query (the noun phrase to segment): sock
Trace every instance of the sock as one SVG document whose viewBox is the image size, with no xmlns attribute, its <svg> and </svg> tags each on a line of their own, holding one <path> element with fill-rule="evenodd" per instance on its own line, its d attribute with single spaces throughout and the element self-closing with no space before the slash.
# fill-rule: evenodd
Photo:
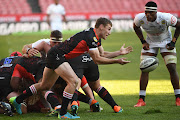
<svg viewBox="0 0 180 120">
<path fill-rule="evenodd" d="M 45 94 L 45 98 L 50 104 L 53 109 L 55 109 L 55 107 L 61 105 L 59 102 L 58 98 L 55 94 L 55 93 L 51 91 L 47 91 Z"/>
<path fill-rule="evenodd" d="M 175 89 L 174 92 L 177 99 L 179 97 L 180 99 L 180 89 Z"/>
<path fill-rule="evenodd" d="M 77 90 L 78 94 L 78 100 L 86 103 L 89 104 L 90 98 L 82 93 L 78 91 Z"/>
<path fill-rule="evenodd" d="M 101 87 L 96 90 L 98 91 L 96 91 L 99 96 L 112 107 L 112 110 L 116 104 L 117 105 L 116 103 L 110 94 L 104 87 L 100 86 Z"/>
<path fill-rule="evenodd" d="M 140 90 L 139 95 L 139 99 L 142 98 L 145 103 L 145 101 L 146 91 L 144 90 Z"/>
<path fill-rule="evenodd" d="M 71 103 L 74 101 L 77 101 L 78 99 L 78 90 L 75 90 L 74 95 L 73 93 L 73 97 Z"/>
<path fill-rule="evenodd" d="M 67 92 L 63 91 L 62 105 L 60 112 L 60 115 L 63 115 L 67 113 L 67 107 L 70 101 L 72 100 L 73 94 L 71 94 Z"/>
<path fill-rule="evenodd" d="M 35 87 L 33 86 L 35 85 L 31 85 L 29 88 L 24 91 L 23 92 L 23 93 L 16 98 L 16 101 L 18 104 L 23 103 L 23 100 L 33 95 L 33 94 L 37 94 L 37 91 Z"/>
</svg>

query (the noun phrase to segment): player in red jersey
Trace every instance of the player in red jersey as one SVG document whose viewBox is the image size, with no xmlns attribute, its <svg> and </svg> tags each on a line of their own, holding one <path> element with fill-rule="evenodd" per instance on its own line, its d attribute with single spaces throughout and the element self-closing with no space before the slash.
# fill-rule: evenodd
<svg viewBox="0 0 180 120">
<path fill-rule="evenodd" d="M 110 59 L 106 57 L 101 56 L 103 53 L 103 49 L 101 45 L 101 39 L 106 39 L 111 33 L 111 29 L 112 25 L 111 21 L 105 18 L 100 18 L 96 21 L 95 28 L 91 28 L 78 33 L 73 36 L 60 44 L 53 47 L 48 51 L 47 60 L 47 64 L 44 70 L 42 82 L 32 85 L 28 90 L 27 88 L 26 93 L 22 94 L 16 98 L 14 98 L 10 99 L 19 114 L 21 114 L 22 113 L 20 108 L 22 103 L 24 99 L 32 95 L 37 93 L 37 91 L 47 90 L 51 88 L 54 84 L 59 76 L 60 76 L 66 81 L 67 85 L 63 93 L 62 105 L 59 118 L 67 118 L 71 119 L 80 118 L 79 116 L 73 116 L 67 112 L 67 108 L 69 101 L 71 101 L 74 92 L 77 85 L 80 80 L 74 72 L 68 62 L 66 62 L 66 59 L 70 59 L 78 56 L 85 53 L 85 52 L 89 52 L 90 56 L 92 57 L 94 62 L 98 64 L 113 64 L 117 63 L 122 65 L 126 64 L 130 62 L 125 60 L 127 58 L 114 59 Z M 119 112 L 123 110 L 122 109 L 121 106 Z M 99 47 L 101 51 L 98 50 L 98 46 Z"/>
</svg>

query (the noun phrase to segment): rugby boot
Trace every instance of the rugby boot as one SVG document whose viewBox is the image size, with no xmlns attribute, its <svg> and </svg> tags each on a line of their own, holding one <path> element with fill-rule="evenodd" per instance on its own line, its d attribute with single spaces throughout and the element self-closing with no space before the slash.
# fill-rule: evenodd
<svg viewBox="0 0 180 120">
<path fill-rule="evenodd" d="M 13 113 L 11 109 L 11 105 L 9 103 L 1 102 L 0 100 L 0 108 L 1 108 L 5 111 L 4 114 L 9 116 L 13 116 Z"/>
<path fill-rule="evenodd" d="M 123 110 L 121 107 L 116 105 L 116 107 L 115 105 L 113 109 L 115 113 L 121 113 Z"/>
<path fill-rule="evenodd" d="M 176 99 L 176 106 L 180 106 L 180 98 L 178 96 Z"/>
<path fill-rule="evenodd" d="M 53 108 L 51 111 L 52 112 L 48 114 L 47 117 L 58 117 L 58 113 L 60 113 L 60 108 L 57 109 L 56 106 L 54 110 Z"/>
<path fill-rule="evenodd" d="M 97 100 L 92 100 L 90 107 L 91 111 L 96 112 L 100 112 L 100 106 Z"/>
<path fill-rule="evenodd" d="M 21 104 L 18 104 L 16 101 L 16 97 L 11 97 L 9 101 L 10 101 L 10 102 L 14 107 L 16 110 L 18 114 L 22 114 L 21 108 Z"/>
<path fill-rule="evenodd" d="M 72 119 L 81 118 L 79 116 L 75 116 L 71 115 L 68 111 L 66 114 L 62 115 L 61 116 L 58 112 L 58 118 L 61 119 Z"/>
<path fill-rule="evenodd" d="M 141 97 L 138 101 L 139 102 L 135 105 L 133 106 L 135 107 L 139 107 L 147 105 L 146 104 Z"/>
<path fill-rule="evenodd" d="M 73 101 L 71 105 L 71 111 L 73 116 L 77 116 L 78 106 L 78 105 L 77 101 Z"/>
</svg>

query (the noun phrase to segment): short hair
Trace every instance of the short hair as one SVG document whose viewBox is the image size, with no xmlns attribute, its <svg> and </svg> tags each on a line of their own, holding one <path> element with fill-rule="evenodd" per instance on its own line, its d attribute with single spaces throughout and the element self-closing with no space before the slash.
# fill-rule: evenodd
<svg viewBox="0 0 180 120">
<path fill-rule="evenodd" d="M 145 6 L 148 7 L 157 7 L 157 5 L 154 1 L 150 1 L 148 2 L 147 2 Z"/>
<path fill-rule="evenodd" d="M 58 30 L 54 30 L 53 32 L 52 30 L 50 37 L 61 38 L 62 38 L 62 33 Z"/>
<path fill-rule="evenodd" d="M 62 41 L 61 37 L 62 38 L 63 37 L 61 32 L 59 30 L 55 30 L 51 32 L 50 37 L 53 38 L 54 41 Z"/>
<path fill-rule="evenodd" d="M 112 27 L 112 23 L 109 19 L 100 17 L 101 18 L 97 19 L 95 26 L 95 28 L 97 28 L 102 24 L 104 25 L 102 26 L 107 26 L 109 23 Z"/>
</svg>

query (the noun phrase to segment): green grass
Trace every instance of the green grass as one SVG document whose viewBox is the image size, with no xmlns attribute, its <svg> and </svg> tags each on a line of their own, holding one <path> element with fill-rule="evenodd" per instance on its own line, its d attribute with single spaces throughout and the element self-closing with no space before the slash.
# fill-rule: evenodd
<svg viewBox="0 0 180 120">
<path fill-rule="evenodd" d="M 113 113 L 113 111 L 110 106 L 100 99 L 96 93 L 96 98 L 100 103 L 104 110 L 100 113 L 91 113 L 86 111 L 89 110 L 89 105 L 82 103 L 79 109 L 79 114 L 82 120 L 120 120 L 118 119 L 127 120 L 155 120 L 153 119 L 162 120 L 178 120 L 180 117 L 180 107 L 175 107 L 175 99 L 173 89 L 171 83 L 169 79 L 170 77 L 163 60 L 159 53 L 158 57 L 160 62 L 160 64 L 157 69 L 150 73 L 150 78 L 149 83 L 147 89 L 147 95 L 146 100 L 147 106 L 139 108 L 133 108 L 134 104 L 136 104 L 138 99 L 139 85 L 139 75 L 140 77 L 139 63 L 141 47 L 141 44 L 134 32 L 125 32 L 117 33 L 113 32 L 106 41 L 102 40 L 102 44 L 105 50 L 110 51 L 114 51 L 119 50 L 124 43 L 128 46 L 133 46 L 133 52 L 128 55 L 122 56 L 127 58 L 132 62 L 126 65 L 113 64 L 115 65 L 99 65 L 100 73 L 101 84 L 107 88 L 117 103 L 122 106 L 124 110 L 123 113 L 117 114 Z M 13 51 L 21 51 L 24 44 L 28 44 L 43 38 L 48 38 L 50 33 L 48 31 L 41 33 L 20 33 L 4 36 L 0 36 L 0 59 L 8 56 Z M 47 114 L 39 113 L 28 113 L 30 114 L 19 115 L 15 115 L 13 118 L 2 115 L 0 115 L 0 120 L 32 120 L 54 120 L 58 118 L 48 118 L 44 116 Z M 177 48 L 177 56 L 178 60 L 177 67 L 178 74 L 180 75 L 180 60 L 179 62 L 180 54 L 180 44 L 179 39 L 176 44 Z M 67 31 L 63 33 L 63 34 L 65 40 L 76 32 Z"/>
</svg>

